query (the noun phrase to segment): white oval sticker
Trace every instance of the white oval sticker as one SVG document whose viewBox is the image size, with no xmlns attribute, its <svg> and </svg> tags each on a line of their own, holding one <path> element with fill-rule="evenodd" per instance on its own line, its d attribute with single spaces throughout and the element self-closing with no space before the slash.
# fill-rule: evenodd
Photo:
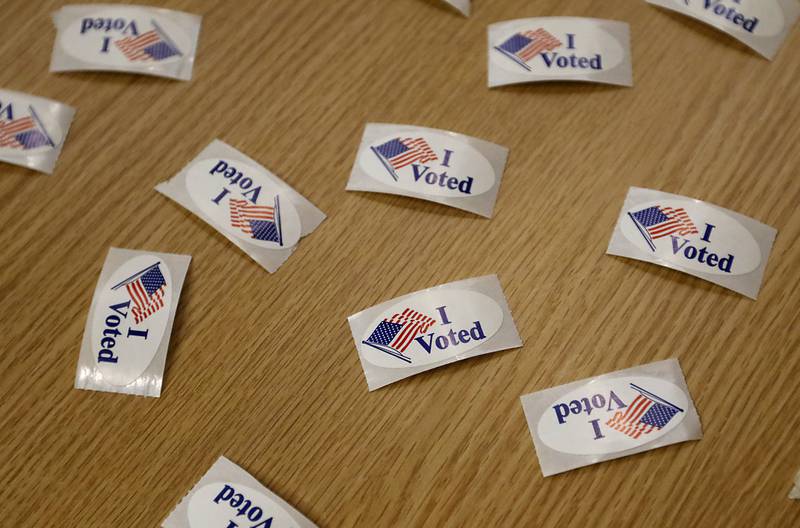
<svg viewBox="0 0 800 528">
<path fill-rule="evenodd" d="M 16 94 L 11 98 L 0 100 L 0 148 L 0 155 L 7 156 L 28 156 L 48 151 L 53 149 L 60 145 L 64 138 L 60 124 L 54 117 L 55 113 L 39 100 L 20 94 Z"/>
<path fill-rule="evenodd" d="M 538 436 L 548 447 L 561 452 L 579 455 L 594 455 L 612 453 L 631 449 L 652 441 L 666 434 L 680 423 L 686 415 L 689 403 L 685 392 L 668 381 L 650 377 L 622 377 L 610 380 L 595 380 L 565 395 L 552 403 L 540 418 L 537 428 Z"/>
<path fill-rule="evenodd" d="M 538 19 L 534 21 L 524 21 L 508 30 L 491 45 L 494 61 L 504 69 L 516 73 L 528 72 L 537 76 L 551 76 L 555 77 L 599 72 L 613 69 L 624 60 L 625 54 L 623 47 L 615 37 L 590 20 L 554 17 L 549 19 Z"/>
<path fill-rule="evenodd" d="M 436 363 L 464 353 L 480 345 L 490 338 L 500 329 L 503 319 L 502 309 L 494 300 L 484 294 L 465 290 L 423 292 L 393 306 L 378 317 L 369 327 L 360 344 L 363 356 L 369 363 L 386 368 L 402 368 Z"/>
<path fill-rule="evenodd" d="M 784 16 L 781 7 L 773 0 L 675 0 L 675 3 L 695 16 L 713 25 L 736 33 L 751 34 L 766 37 L 770 37 L 780 34 L 784 28 Z"/>
<path fill-rule="evenodd" d="M 144 372 L 156 354 L 165 332 L 169 317 L 172 300 L 173 284 L 169 269 L 157 256 L 143 255 L 128 260 L 114 272 L 99 294 L 95 306 L 92 325 L 92 353 L 103 380 L 113 385 L 124 386 L 133 382 Z"/>
<path fill-rule="evenodd" d="M 379 181 L 407 191 L 440 197 L 462 198 L 480 195 L 492 189 L 497 178 L 490 163 L 479 151 L 452 135 L 419 130 L 384 137 L 375 141 L 367 148 L 362 150 L 360 161 L 361 167 L 373 178 Z"/>
<path fill-rule="evenodd" d="M 621 219 L 621 229 L 626 238 L 643 251 L 652 253 L 659 258 L 683 269 L 718 275 L 741 275 L 754 271 L 761 263 L 761 250 L 754 238 L 739 222 L 718 209 L 696 201 L 667 199 L 638 205 L 627 212 L 626 218 Z"/>
<path fill-rule="evenodd" d="M 277 528 L 294 528 L 298 526 L 288 513 L 273 500 L 262 493 L 244 485 L 222 482 L 216 482 L 204 486 L 194 493 L 189 501 L 188 512 L 189 524 L 191 528 L 230 528 L 234 526 L 242 527 Z"/>
<path fill-rule="evenodd" d="M 106 7 L 89 15 L 84 16 L 71 23 L 62 34 L 60 41 L 62 47 L 70 55 L 80 60 L 110 66 L 140 66 L 146 68 L 155 64 L 165 64 L 182 60 L 185 54 L 191 51 L 191 39 L 180 26 L 168 18 L 140 9 Z"/>
<path fill-rule="evenodd" d="M 298 243 L 301 233 L 300 217 L 290 199 L 277 191 L 260 168 L 232 159 L 209 158 L 196 162 L 187 170 L 186 183 L 189 194 L 201 211 L 211 218 L 216 226 L 238 239 L 266 249 L 290 248 Z"/>
</svg>

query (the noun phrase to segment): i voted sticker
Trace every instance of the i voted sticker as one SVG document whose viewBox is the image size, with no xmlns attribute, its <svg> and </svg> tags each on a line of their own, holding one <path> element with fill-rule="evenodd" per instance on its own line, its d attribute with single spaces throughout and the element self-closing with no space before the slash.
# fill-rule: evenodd
<svg viewBox="0 0 800 528">
<path fill-rule="evenodd" d="M 316 528 L 315 525 L 282 499 L 264 486 L 243 469 L 224 457 L 220 457 L 186 496 L 162 523 L 162 528 Z"/>
<path fill-rule="evenodd" d="M 730 35 L 746 44 L 767 58 L 773 58 L 779 49 L 789 30 L 794 24 L 800 14 L 800 4 L 795 0 L 647 0 L 649 3 L 679 12 L 702 21 Z"/>
<path fill-rule="evenodd" d="M 142 374 L 154 357 L 163 337 L 168 322 L 173 296 L 173 282 L 169 270 L 159 258 L 152 255 L 142 255 L 127 261 L 114 272 L 97 297 L 92 328 L 92 338 L 96 363 L 103 380 L 113 385 L 128 385 Z"/>
<path fill-rule="evenodd" d="M 480 345 L 495 334 L 502 325 L 503 311 L 495 301 L 484 294 L 465 290 L 445 290 L 434 296 L 426 295 L 397 304 L 380 314 L 371 325 L 361 342 L 362 356 L 373 365 L 388 368 L 404 368 L 410 365 L 425 365 L 439 363 L 455 356 L 462 355 Z"/>
<path fill-rule="evenodd" d="M 47 173 L 51 173 L 60 152 L 74 113 L 74 109 L 58 102 L 15 91 L 0 90 L 0 160 L 41 171 Z"/>
<path fill-rule="evenodd" d="M 194 528 L 227 528 L 236 527 L 267 528 L 277 527 L 298 528 L 298 526 L 284 510 L 273 500 L 262 493 L 245 485 L 228 482 L 216 482 L 204 486 L 191 495 L 188 510 L 189 527 Z"/>
<path fill-rule="evenodd" d="M 78 59 L 91 61 L 110 66 L 126 66 L 131 64 L 154 63 L 166 64 L 181 60 L 184 51 L 188 50 L 192 44 L 189 35 L 176 24 L 158 14 L 145 12 L 143 9 L 107 8 L 70 23 L 60 37 L 60 44 L 68 54 Z"/>
<path fill-rule="evenodd" d="M 186 80 L 190 79 L 201 17 L 175 11 L 139 6 L 115 6 L 98 4 L 66 6 L 54 15 L 58 31 L 51 71 L 88 70 L 118 70 L 165 76 Z"/>
<path fill-rule="evenodd" d="M 670 382 L 650 377 L 623 377 L 611 380 L 592 382 L 561 397 L 551 403 L 550 410 L 541 416 L 537 429 L 540 439 L 549 447 L 561 452 L 579 455 L 588 455 L 612 453 L 627 450 L 657 439 L 675 428 L 685 418 L 688 399 L 682 390 Z"/>
<path fill-rule="evenodd" d="M 150 396 L 159 396 L 169 338 L 179 296 L 190 259 L 188 256 L 125 250 L 111 247 L 93 299 L 77 369 L 75 387 L 81 389 L 100 390 Z"/>
<path fill-rule="evenodd" d="M 290 248 L 297 244 L 301 233 L 299 217 L 290 199 L 285 194 L 281 200 L 280 189 L 275 188 L 262 169 L 234 159 L 211 158 L 194 162 L 187 168 L 186 185 L 195 204 L 221 229 L 240 240 L 266 249 Z"/>
<path fill-rule="evenodd" d="M 460 198 L 480 195 L 493 188 L 496 180 L 493 169 L 487 159 L 475 149 L 465 143 L 460 142 L 453 137 L 437 133 L 420 130 L 397 135 L 385 136 L 370 144 L 367 150 L 362 151 L 359 162 L 364 170 L 376 181 L 389 184 L 406 191 L 438 197 Z"/>
<path fill-rule="evenodd" d="M 515 327 L 501 288 L 496 276 L 487 276 L 448 284 L 411 294 L 364 311 L 348 318 L 369 386 L 373 390 L 408 376 L 465 358 L 496 351 L 521 346 L 521 341 Z"/>
<path fill-rule="evenodd" d="M 648 190 L 631 188 L 607 253 L 647 260 L 702 277 L 755 298 L 775 234 L 774 229 L 732 212 L 700 201 Z M 627 244 L 621 244 L 620 232 Z"/>
<path fill-rule="evenodd" d="M 719 275 L 742 275 L 754 271 L 761 263 L 761 252 L 753 236 L 736 220 L 718 209 L 693 201 L 664 199 L 656 202 L 641 204 L 626 212 L 629 220 L 622 223 L 622 230 L 627 239 L 644 251 L 649 251 L 658 258 L 668 260 L 676 266 L 688 270 Z"/>
<path fill-rule="evenodd" d="M 522 396 L 522 404 L 544 477 L 579 467 L 689 440 L 699 439 L 702 435 L 699 420 L 677 360 L 672 359 L 624 370 Z"/>
<path fill-rule="evenodd" d="M 274 272 L 289 258 L 301 238 L 311 233 L 324 220 L 325 215 L 310 202 L 275 175 L 252 159 L 225 143 L 216 140 L 208 146 L 175 177 L 158 185 L 155 189 L 190 210 L 215 228 L 269 271 Z"/>
<path fill-rule="evenodd" d="M 382 192 L 410 196 L 448 205 L 486 216 L 491 216 L 507 154 L 507 149 L 487 142 L 456 133 L 421 127 L 385 124 L 367 124 L 354 168 L 347 186 L 347 190 Z"/>
<path fill-rule="evenodd" d="M 587 81 L 632 86 L 632 74 L 628 24 L 616 21 L 570 17 L 548 17 L 515 20 L 494 24 L 489 27 L 489 87 L 524 82 L 561 80 L 572 81 Z"/>
</svg>

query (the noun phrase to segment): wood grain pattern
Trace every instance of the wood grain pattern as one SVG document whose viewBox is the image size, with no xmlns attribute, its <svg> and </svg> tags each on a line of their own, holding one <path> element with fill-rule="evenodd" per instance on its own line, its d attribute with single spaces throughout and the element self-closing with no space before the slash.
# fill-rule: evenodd
<svg viewBox="0 0 800 528">
<path fill-rule="evenodd" d="M 773 63 L 711 28 L 638 1 L 477 0 L 468 20 L 434 0 L 244 0 L 233 2 L 170 0 L 160 5 L 204 15 L 194 79 L 187 83 L 113 73 L 48 74 L 54 32 L 48 16 L 60 2 L 5 0 L 0 11 L 0 86 L 63 101 L 79 109 L 53 177 L 5 165 L 0 173 L 2 355 L 0 359 L 0 499 L 3 526 L 154 527 L 160 522 L 221 453 L 227 455 L 321 526 L 743 526 L 798 526 L 800 505 L 785 499 L 800 460 L 797 448 L 800 367 L 798 323 L 800 108 L 800 31 L 795 29 Z M 519 401 L 520 394 L 672 356 L 679 357 L 704 425 L 705 439 L 542 479 Z M 465 361 L 368 393 L 346 321 L 347 315 L 392 297 L 441 283 L 489 273 L 498 273 L 526 346 L 520 349 Z M 72 389 L 84 322 L 105 253 L 110 245 L 193 255 L 172 336 L 163 395 L 157 400 Z M 677 272 L 603 254 L 628 186 L 635 185 L 701 198 L 759 219 L 779 230 L 758 302 Z M 268 166 L 329 215 L 277 274 L 270 275 L 204 223 L 154 191 L 216 137 Z M 510 156 L 493 220 L 412 199 L 343 191 L 366 121 L 408 123 L 453 130 L 509 146 Z M 551 14 L 623 19 L 632 25 L 635 89 L 560 83 L 486 89 L 486 24 L 507 19 Z"/>
</svg>

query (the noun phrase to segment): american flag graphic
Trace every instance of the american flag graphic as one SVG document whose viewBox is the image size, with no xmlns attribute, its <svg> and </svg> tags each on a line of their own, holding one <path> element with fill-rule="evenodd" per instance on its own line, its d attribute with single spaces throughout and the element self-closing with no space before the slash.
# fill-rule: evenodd
<svg viewBox="0 0 800 528">
<path fill-rule="evenodd" d="M 629 386 L 639 392 L 637 396 L 624 412 L 619 411 L 608 421 L 606 425 L 632 438 L 637 439 L 644 434 L 648 434 L 655 430 L 659 430 L 668 424 L 674 416 L 683 410 L 678 407 L 634 384 Z"/>
<path fill-rule="evenodd" d="M 686 212 L 683 208 L 662 207 L 657 205 L 632 213 L 628 213 L 634 223 L 650 246 L 653 251 L 655 251 L 653 240 L 675 234 L 683 236 L 700 233 Z"/>
<path fill-rule="evenodd" d="M 393 178 L 398 181 L 398 177 L 395 171 L 413 163 L 424 163 L 434 161 L 438 159 L 435 153 L 426 141 L 422 138 L 395 138 L 376 147 L 370 147 Z"/>
<path fill-rule="evenodd" d="M 164 294 L 166 286 L 166 282 L 159 268 L 160 262 L 148 267 L 113 287 L 112 291 L 125 286 L 133 305 L 131 312 L 136 324 L 140 323 L 154 313 L 164 307 Z"/>
<path fill-rule="evenodd" d="M 382 320 L 364 343 L 409 363 L 413 362 L 404 353 L 416 337 L 425 333 L 436 323 L 435 319 L 412 309 L 406 308 L 403 312 L 394 314 L 391 318 Z"/>
<path fill-rule="evenodd" d="M 154 29 L 137 36 L 130 36 L 119 39 L 113 42 L 117 47 L 125 56 L 128 60 L 133 62 L 152 61 L 160 61 L 173 56 L 181 54 L 175 45 L 158 26 L 155 21 L 151 21 Z"/>
<path fill-rule="evenodd" d="M 562 45 L 562 42 L 543 28 L 516 33 L 501 44 L 494 48 L 513 60 L 529 71 L 532 69 L 527 63 L 538 54 L 543 52 L 552 50 Z"/>
<path fill-rule="evenodd" d="M 280 226 L 280 218 L 279 197 L 275 196 L 274 206 L 256 205 L 246 200 L 230 199 L 229 202 L 231 226 L 240 230 L 256 240 L 276 242 L 282 246 L 282 236 Z"/>
<path fill-rule="evenodd" d="M 9 148 L 27 150 L 49 145 L 53 147 L 53 143 L 47 134 L 38 127 L 33 115 L 25 117 L 19 118 L 7 121 L 0 120 L 0 148 Z"/>
</svg>

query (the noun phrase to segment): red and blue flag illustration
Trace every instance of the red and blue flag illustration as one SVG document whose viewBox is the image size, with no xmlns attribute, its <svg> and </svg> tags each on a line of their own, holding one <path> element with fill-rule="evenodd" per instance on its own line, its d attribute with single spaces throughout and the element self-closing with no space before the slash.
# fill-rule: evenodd
<svg viewBox="0 0 800 528">
<path fill-rule="evenodd" d="M 436 323 L 435 319 L 422 313 L 406 308 L 403 312 L 395 314 L 379 323 L 367 339 L 363 343 L 409 363 L 413 361 L 404 353 L 416 337 L 425 333 Z"/>
<path fill-rule="evenodd" d="M 41 124 L 32 106 L 28 107 L 32 115 L 6 121 L 0 119 L 0 148 L 10 148 L 24 150 L 28 150 L 44 146 L 56 146 Z"/>
<path fill-rule="evenodd" d="M 664 427 L 671 421 L 673 417 L 684 410 L 652 393 L 632 383 L 629 385 L 639 393 L 624 412 L 619 411 L 608 421 L 606 425 L 632 438 L 637 439 L 644 434 L 648 434 Z"/>
<path fill-rule="evenodd" d="M 532 69 L 527 63 L 541 52 L 553 50 L 561 46 L 562 42 L 543 28 L 519 32 L 513 35 L 501 44 L 494 48 L 530 72 Z"/>
<path fill-rule="evenodd" d="M 164 307 L 164 294 L 166 286 L 166 282 L 159 268 L 160 263 L 156 263 L 137 273 L 113 287 L 112 291 L 125 286 L 133 305 L 131 312 L 137 325 L 159 310 Z"/>
<path fill-rule="evenodd" d="M 435 153 L 426 141 L 422 138 L 395 138 L 376 147 L 370 147 L 396 182 L 399 178 L 395 171 L 413 163 L 424 163 L 434 161 L 438 159 Z"/>
<path fill-rule="evenodd" d="M 652 250 L 655 251 L 655 245 L 653 240 L 675 234 L 683 236 L 700 233 L 684 208 L 661 207 L 657 205 L 632 213 L 628 214 Z"/>
<path fill-rule="evenodd" d="M 274 206 L 256 205 L 245 200 L 231 199 L 229 201 L 231 226 L 240 230 L 256 240 L 275 242 L 282 246 L 282 236 L 280 222 L 280 214 L 279 197 L 275 195 Z"/>
<path fill-rule="evenodd" d="M 177 47 L 167 36 L 155 21 L 151 21 L 154 29 L 137 36 L 130 36 L 119 39 L 113 42 L 117 47 L 125 56 L 128 60 L 134 62 L 155 61 L 159 61 L 181 54 Z"/>
</svg>

